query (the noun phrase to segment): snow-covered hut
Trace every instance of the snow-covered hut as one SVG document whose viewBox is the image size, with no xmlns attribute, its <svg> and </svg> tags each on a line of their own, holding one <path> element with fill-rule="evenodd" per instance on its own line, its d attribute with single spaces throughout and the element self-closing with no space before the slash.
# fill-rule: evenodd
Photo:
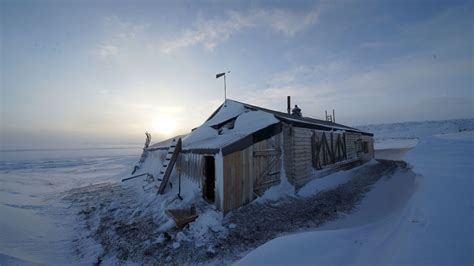
<svg viewBox="0 0 474 266">
<path fill-rule="evenodd" d="M 295 191 L 312 179 L 338 169 L 369 160 L 374 157 L 373 134 L 336 123 L 271 110 L 232 100 L 226 100 L 204 123 L 182 138 L 182 147 L 175 165 L 175 171 L 185 177 L 193 179 L 199 183 L 204 199 L 215 204 L 224 214 L 250 202 L 262 194 L 268 188 L 279 184 L 282 178 L 286 178 L 294 186 Z M 149 146 L 147 152 L 166 151 L 169 147 L 171 139 Z M 164 160 L 164 155 L 160 158 Z"/>
</svg>

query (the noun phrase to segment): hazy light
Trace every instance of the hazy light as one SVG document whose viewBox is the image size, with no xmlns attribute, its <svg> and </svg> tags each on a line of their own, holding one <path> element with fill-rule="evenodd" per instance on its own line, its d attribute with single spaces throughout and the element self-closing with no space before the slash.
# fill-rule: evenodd
<svg viewBox="0 0 474 266">
<path fill-rule="evenodd" d="M 177 129 L 177 124 L 175 120 L 171 116 L 161 115 L 152 121 L 152 127 L 154 131 L 158 133 L 166 136 L 170 136 L 175 133 L 176 127 Z"/>
</svg>

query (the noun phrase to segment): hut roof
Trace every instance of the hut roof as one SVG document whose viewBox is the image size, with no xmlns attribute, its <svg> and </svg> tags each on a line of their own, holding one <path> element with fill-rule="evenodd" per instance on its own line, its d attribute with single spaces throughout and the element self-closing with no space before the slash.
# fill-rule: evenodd
<svg viewBox="0 0 474 266">
<path fill-rule="evenodd" d="M 224 155 L 236 151 L 241 150 L 255 143 L 270 137 L 281 132 L 281 121 L 295 126 L 323 130 L 334 130 L 352 132 L 356 132 L 367 135 L 373 135 L 354 128 L 335 123 L 330 122 L 307 117 L 300 117 L 232 100 L 226 100 L 205 122 L 183 138 L 183 151 L 190 151 L 198 153 L 218 153 L 221 149 Z M 172 139 L 151 145 L 149 150 L 166 148 Z"/>
</svg>

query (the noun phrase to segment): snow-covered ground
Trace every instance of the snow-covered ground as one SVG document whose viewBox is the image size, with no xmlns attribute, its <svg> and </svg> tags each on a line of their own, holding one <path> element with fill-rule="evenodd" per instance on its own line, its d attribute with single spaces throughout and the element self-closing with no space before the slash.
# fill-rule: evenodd
<svg viewBox="0 0 474 266">
<path fill-rule="evenodd" d="M 21 263 L 58 264 L 86 262 L 93 262 L 94 258 L 78 258 L 73 254 L 74 246 L 73 240 L 77 233 L 74 229 L 77 222 L 76 214 L 69 209 L 69 205 L 61 200 L 64 192 L 73 188 L 105 182 L 116 182 L 128 174 L 131 167 L 139 155 L 140 149 L 130 149 L 95 149 L 14 151 L 16 150 L 0 151 L 0 265 L 7 265 Z"/>
<path fill-rule="evenodd" d="M 398 172 L 380 179 L 362 201 L 355 211 L 349 214 L 341 214 L 342 218 L 327 223 L 313 231 L 279 237 L 264 244 L 244 257 L 238 264 L 386 264 L 390 263 L 439 264 L 473 264 L 474 207 L 473 200 L 474 119 L 464 120 L 436 121 L 367 126 L 361 129 L 375 133 L 377 153 L 381 158 L 401 158 L 409 162 L 415 175 Z M 117 209 L 130 201 L 114 199 L 124 197 L 127 187 L 118 185 L 121 179 L 127 176 L 140 155 L 140 147 L 133 149 L 0 151 L 0 265 L 36 263 L 41 264 L 66 264 L 95 263 L 105 248 L 97 243 L 84 228 L 84 217 L 99 212 L 91 202 L 107 198 L 108 202 L 95 202 L 98 208 L 118 213 L 116 218 L 132 215 L 143 215 L 133 211 L 134 205 L 124 209 Z M 204 238 L 212 228 L 220 238 L 224 234 L 239 235 L 240 226 L 237 222 L 228 224 L 223 227 L 219 224 L 221 218 L 211 209 L 189 226 L 183 234 L 177 233 L 171 244 L 178 254 L 195 241 L 206 243 Z M 301 189 L 295 197 L 306 199 L 350 181 L 352 176 L 358 169 L 343 171 L 313 181 Z M 271 201 L 282 195 L 288 196 L 289 189 L 283 184 L 268 191 L 259 202 Z M 71 202 L 65 200 L 66 194 L 81 194 L 79 205 L 88 208 L 79 212 Z M 165 241 L 159 233 L 157 239 L 151 239 L 151 245 Z M 97 215 L 88 226 L 97 227 L 100 220 Z M 206 246 L 208 253 L 220 252 L 217 247 Z M 370 169 L 370 163 L 377 167 L 377 162 L 371 162 L 363 169 Z M 96 194 L 98 190 L 107 191 L 107 195 Z M 106 258 L 103 262 L 115 262 Z M 167 258 L 169 263 L 173 261 L 172 257 Z"/>
<path fill-rule="evenodd" d="M 349 264 L 370 265 L 393 264 L 454 265 L 472 265 L 474 261 L 474 208 L 473 199 L 474 183 L 472 174 L 474 170 L 474 142 L 473 119 L 469 120 L 446 121 L 373 126 L 367 129 L 379 134 L 379 144 L 388 139 L 393 144 L 396 139 L 416 138 L 419 143 L 405 155 L 404 159 L 413 166 L 413 170 L 418 176 L 393 176 L 389 179 L 381 179 L 362 201 L 355 212 L 343 218 L 326 224 L 315 231 L 285 236 L 270 241 L 259 247 L 237 263 L 243 265 L 264 264 Z M 397 147 L 406 148 L 406 142 L 400 141 Z"/>
</svg>

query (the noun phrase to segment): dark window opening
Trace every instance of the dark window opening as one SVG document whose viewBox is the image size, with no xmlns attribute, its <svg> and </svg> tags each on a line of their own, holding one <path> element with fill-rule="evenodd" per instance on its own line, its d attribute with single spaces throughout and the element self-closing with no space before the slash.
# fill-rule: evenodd
<svg viewBox="0 0 474 266">
<path fill-rule="evenodd" d="M 214 202 L 215 198 L 215 161 L 213 156 L 205 156 L 204 159 L 204 174 L 205 178 L 203 186 L 203 198 L 207 200 L 207 201 Z"/>
<path fill-rule="evenodd" d="M 359 140 L 355 142 L 356 146 L 356 151 L 359 153 L 369 153 L 369 151 L 368 142 L 366 141 Z"/>
<path fill-rule="evenodd" d="M 364 153 L 368 153 L 369 151 L 368 146 L 368 142 L 364 141 L 362 144 L 363 148 L 362 146 L 362 150 Z"/>
<path fill-rule="evenodd" d="M 225 129 L 233 129 L 234 127 L 235 122 L 238 116 L 230 119 L 226 120 L 222 122 L 211 126 L 213 128 L 217 130 L 220 136 L 222 134 Z"/>
</svg>

